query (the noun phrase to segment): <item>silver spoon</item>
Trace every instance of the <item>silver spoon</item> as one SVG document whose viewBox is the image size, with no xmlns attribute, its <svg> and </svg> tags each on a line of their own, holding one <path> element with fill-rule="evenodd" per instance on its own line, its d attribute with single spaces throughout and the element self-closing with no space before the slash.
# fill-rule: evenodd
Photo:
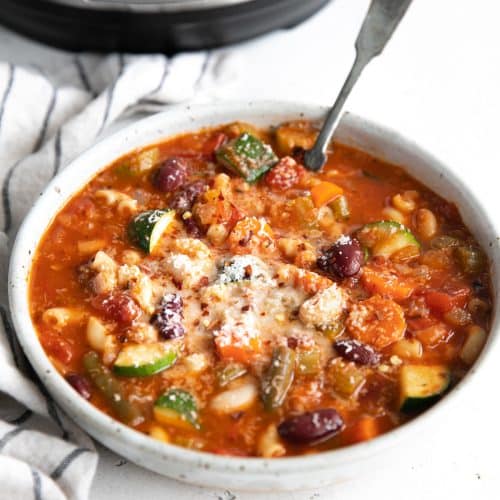
<svg viewBox="0 0 500 500">
<path fill-rule="evenodd" d="M 356 57 L 345 82 L 333 106 L 329 112 L 313 147 L 305 152 L 304 159 L 305 166 L 310 170 L 319 171 L 326 162 L 326 150 L 339 120 L 343 105 L 364 68 L 372 59 L 381 53 L 404 15 L 412 0 L 372 0 L 356 41 Z"/>
</svg>

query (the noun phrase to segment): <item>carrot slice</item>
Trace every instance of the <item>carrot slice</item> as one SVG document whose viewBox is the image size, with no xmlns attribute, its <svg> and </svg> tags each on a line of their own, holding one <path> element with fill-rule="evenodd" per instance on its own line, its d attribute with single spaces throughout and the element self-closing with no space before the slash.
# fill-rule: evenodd
<svg viewBox="0 0 500 500">
<path fill-rule="evenodd" d="M 371 345 L 378 349 L 382 349 L 399 340 L 403 337 L 406 329 L 406 323 L 403 309 L 397 303 L 392 300 L 383 298 L 376 295 L 364 301 L 354 304 L 347 319 L 346 324 L 348 330 L 352 337 L 363 342 Z"/>
<path fill-rule="evenodd" d="M 261 352 L 262 345 L 260 339 L 257 337 L 238 334 L 235 332 L 224 332 L 220 331 L 214 340 L 219 357 L 224 360 L 238 362 L 247 365 L 252 363 Z"/>
<path fill-rule="evenodd" d="M 379 420 L 373 417 L 365 416 L 346 429 L 344 439 L 347 444 L 353 444 L 373 439 L 383 432 L 379 424 Z"/>
<path fill-rule="evenodd" d="M 398 301 L 403 300 L 409 297 L 417 286 L 417 284 L 411 280 L 400 276 L 388 269 L 384 270 L 376 270 L 365 265 L 361 279 L 366 290 L 374 294 L 378 294 Z"/>
<path fill-rule="evenodd" d="M 311 197 L 316 208 L 320 208 L 328 203 L 338 196 L 343 194 L 343 189 L 339 186 L 333 183 L 325 181 L 323 181 L 316 185 L 311 188 Z"/>
</svg>

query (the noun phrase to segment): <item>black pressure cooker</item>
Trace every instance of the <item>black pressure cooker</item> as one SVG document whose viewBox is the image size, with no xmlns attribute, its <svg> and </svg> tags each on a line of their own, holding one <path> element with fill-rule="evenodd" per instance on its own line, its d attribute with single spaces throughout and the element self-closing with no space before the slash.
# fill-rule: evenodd
<svg viewBox="0 0 500 500">
<path fill-rule="evenodd" d="M 1 0 L 0 23 L 31 38 L 64 49 L 80 51 L 173 52 L 180 50 L 195 50 L 221 46 L 248 39 L 279 28 L 292 27 L 313 14 L 326 4 L 329 0 Z"/>
</svg>

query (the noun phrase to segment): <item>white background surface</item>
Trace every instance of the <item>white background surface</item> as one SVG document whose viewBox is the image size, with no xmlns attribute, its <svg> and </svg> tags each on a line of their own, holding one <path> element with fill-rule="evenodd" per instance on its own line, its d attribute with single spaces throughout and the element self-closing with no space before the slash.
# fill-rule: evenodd
<svg viewBox="0 0 500 500">
<path fill-rule="evenodd" d="M 383 55 L 368 67 L 345 108 L 398 130 L 429 150 L 460 173 L 485 202 L 492 215 L 500 211 L 498 188 L 500 161 L 500 0 L 416 0 Z M 106 450 L 102 452 L 91 500 L 143 498 L 187 500 L 196 499 L 244 500 L 319 499 L 396 499 L 414 500 L 452 498 L 456 500 L 500 499 L 500 480 L 498 450 L 500 446 L 498 384 L 500 371 L 496 366 L 477 375 L 473 389 L 467 392 L 460 407 L 433 436 L 422 435 L 418 444 L 399 448 L 395 456 L 375 470 L 360 469 L 358 481 L 309 492 L 260 495 L 246 493 L 208 490 L 178 483 L 137 467 Z M 325 103 L 333 102 L 354 55 L 353 43 L 369 0 L 336 0 L 299 29 L 271 35 L 239 46 L 237 52 L 229 54 L 226 67 L 234 73 L 233 83 L 203 95 L 198 99 L 274 98 Z M 20 41 L 8 31 L 0 29 L 0 58 L 19 63 L 35 63 L 48 58 L 50 53 L 29 42 Z"/>
</svg>

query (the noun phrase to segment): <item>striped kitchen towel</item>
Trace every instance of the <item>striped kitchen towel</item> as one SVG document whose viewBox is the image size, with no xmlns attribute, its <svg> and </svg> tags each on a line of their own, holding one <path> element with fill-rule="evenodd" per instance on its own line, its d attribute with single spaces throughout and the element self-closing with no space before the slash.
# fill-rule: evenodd
<svg viewBox="0 0 500 500">
<path fill-rule="evenodd" d="M 19 225 L 46 183 L 72 159 L 106 132 L 116 120 L 138 112 L 156 110 L 169 104 L 187 100 L 212 81 L 218 64 L 217 57 L 209 53 L 180 54 L 170 59 L 162 55 L 140 56 L 110 55 L 106 56 L 76 55 L 59 72 L 47 74 L 39 67 L 22 67 L 0 62 L 0 175 L 1 191 L 0 218 L 0 271 L 3 278 L 0 292 L 0 500 L 31 499 L 38 500 L 87 499 L 97 463 L 97 455 L 92 441 L 64 416 L 41 385 L 20 350 L 9 317 L 6 280 L 9 252 Z"/>
</svg>

